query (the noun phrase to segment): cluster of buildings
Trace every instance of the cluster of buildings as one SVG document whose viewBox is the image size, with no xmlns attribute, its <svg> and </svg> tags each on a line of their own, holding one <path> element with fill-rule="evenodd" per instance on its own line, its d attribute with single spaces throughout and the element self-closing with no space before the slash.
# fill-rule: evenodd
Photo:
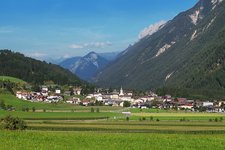
<svg viewBox="0 0 225 150">
<path fill-rule="evenodd" d="M 78 98 L 81 93 L 81 88 L 77 87 L 72 90 L 68 91 L 61 92 L 61 90 L 57 89 L 53 92 L 54 91 L 49 91 L 48 87 L 42 85 L 41 92 L 22 92 L 18 91 L 15 96 L 20 99 L 41 102 L 52 103 L 56 103 L 63 100 L 67 103 L 78 105 L 89 106 L 95 105 L 114 106 L 128 107 L 144 109 L 150 108 L 169 109 L 184 110 L 197 111 L 220 112 L 225 112 L 225 101 L 217 101 L 211 102 L 207 101 L 189 100 L 185 98 L 173 98 L 172 96 L 168 95 L 163 96 L 159 96 L 153 92 L 150 92 L 144 96 L 138 97 L 134 95 L 132 91 L 124 91 L 122 87 L 118 93 L 116 90 L 110 93 L 106 92 L 96 92 L 88 95 L 82 100 Z M 64 99 L 65 96 L 70 98 Z"/>
<path fill-rule="evenodd" d="M 16 97 L 19 99 L 26 100 L 34 102 L 41 102 L 52 103 L 56 103 L 60 101 L 64 100 L 64 96 L 69 96 L 71 93 L 71 91 L 66 91 L 62 93 L 63 92 L 59 89 L 55 89 L 55 91 L 50 91 L 48 87 L 46 86 L 42 86 L 40 92 L 36 92 L 18 91 L 16 93 Z M 81 93 L 81 88 L 74 88 L 72 92 L 73 92 L 74 95 L 80 95 Z"/>
<path fill-rule="evenodd" d="M 70 103 L 77 104 L 81 104 L 85 106 L 91 105 L 97 101 L 99 103 L 106 106 L 119 106 L 123 107 L 125 104 L 125 102 L 129 102 L 129 106 L 133 108 L 147 109 L 150 108 L 169 109 L 182 110 L 197 111 L 218 112 L 224 112 L 225 110 L 225 101 L 216 101 L 212 102 L 208 101 L 193 100 L 189 100 L 186 98 L 173 98 L 171 95 L 159 96 L 153 92 L 149 92 L 146 96 L 141 96 L 135 99 L 132 91 L 126 91 L 125 93 L 121 86 L 121 88 L 119 92 L 118 93 L 115 89 L 114 91 L 110 93 L 106 93 L 96 92 L 92 94 L 88 94 L 85 99 L 85 100 L 82 101 L 74 97 L 74 98 L 70 100 Z"/>
</svg>

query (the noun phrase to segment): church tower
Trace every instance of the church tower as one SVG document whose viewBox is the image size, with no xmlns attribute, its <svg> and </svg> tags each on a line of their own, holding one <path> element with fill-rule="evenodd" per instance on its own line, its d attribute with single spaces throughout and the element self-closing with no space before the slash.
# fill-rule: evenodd
<svg viewBox="0 0 225 150">
<path fill-rule="evenodd" d="M 120 93 L 119 96 L 124 96 L 123 90 L 121 85 Z"/>
</svg>

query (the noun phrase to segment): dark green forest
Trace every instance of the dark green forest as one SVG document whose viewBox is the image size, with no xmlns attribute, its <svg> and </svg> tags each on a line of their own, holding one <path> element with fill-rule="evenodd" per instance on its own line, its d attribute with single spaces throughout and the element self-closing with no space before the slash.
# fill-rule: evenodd
<svg viewBox="0 0 225 150">
<path fill-rule="evenodd" d="M 49 81 L 54 82 L 54 84 L 62 85 L 69 84 L 67 85 L 81 86 L 88 83 L 81 80 L 69 71 L 62 68 L 56 65 L 44 62 L 27 57 L 26 57 L 22 54 L 8 50 L 0 50 L 0 76 L 10 76 L 18 78 L 23 80 L 29 83 L 36 84 L 42 84 Z"/>
</svg>

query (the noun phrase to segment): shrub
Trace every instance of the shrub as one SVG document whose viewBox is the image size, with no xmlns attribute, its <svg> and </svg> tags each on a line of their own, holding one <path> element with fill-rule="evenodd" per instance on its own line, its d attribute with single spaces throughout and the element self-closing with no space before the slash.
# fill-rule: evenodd
<svg viewBox="0 0 225 150">
<path fill-rule="evenodd" d="M 27 107 L 22 107 L 22 111 L 27 112 L 29 112 L 29 108 Z"/>
<path fill-rule="evenodd" d="M 180 120 L 181 122 L 186 121 L 187 121 L 186 118 L 181 118 Z"/>
<path fill-rule="evenodd" d="M 126 117 L 126 121 L 129 121 L 129 117 Z"/>
<path fill-rule="evenodd" d="M 151 116 L 150 119 L 150 121 L 153 121 L 153 116 Z"/>
<path fill-rule="evenodd" d="M 2 100 L 0 100 L 0 109 L 1 109 L 5 110 L 6 108 L 5 102 Z"/>
<path fill-rule="evenodd" d="M 27 112 L 29 112 L 29 108 L 28 107 L 24 110 Z"/>
<path fill-rule="evenodd" d="M 215 122 L 218 122 L 218 118 L 215 118 Z"/>
<path fill-rule="evenodd" d="M 36 108 L 34 107 L 32 107 L 32 112 L 35 112 L 36 110 Z"/>
<path fill-rule="evenodd" d="M 97 107 L 96 112 L 99 113 L 100 111 L 99 107 L 98 109 Z"/>
<path fill-rule="evenodd" d="M 160 121 L 157 117 L 156 121 L 159 122 Z"/>
<path fill-rule="evenodd" d="M 145 121 L 146 119 L 147 118 L 143 117 L 142 120 Z"/>
<path fill-rule="evenodd" d="M 131 105 L 131 103 L 127 101 L 124 101 L 123 107 L 130 107 Z"/>
<path fill-rule="evenodd" d="M 94 108 L 92 106 L 91 111 L 93 114 L 94 112 Z"/>
<path fill-rule="evenodd" d="M 24 121 L 18 118 L 15 118 L 9 115 L 9 116 L 4 117 L 6 118 L 1 119 L 0 126 L 2 129 L 9 130 L 23 130 L 27 128 L 27 127 Z"/>
</svg>

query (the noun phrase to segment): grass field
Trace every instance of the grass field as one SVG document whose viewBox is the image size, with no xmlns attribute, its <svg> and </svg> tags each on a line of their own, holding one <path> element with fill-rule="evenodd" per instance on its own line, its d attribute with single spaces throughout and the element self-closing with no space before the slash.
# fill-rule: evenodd
<svg viewBox="0 0 225 150">
<path fill-rule="evenodd" d="M 0 131 L 1 140 L 0 141 L 1 146 L 0 149 L 6 150 L 11 149 L 33 149 L 51 149 L 56 150 L 60 149 L 93 150 L 105 149 L 110 150 L 127 150 L 140 150 L 150 150 L 167 149 L 176 150 L 184 149 L 209 150 L 213 149 L 218 150 L 225 150 L 225 114 L 213 113 L 196 113 L 181 111 L 172 111 L 152 109 L 148 109 L 140 111 L 140 109 L 124 109 L 120 107 L 100 107 L 100 113 L 95 112 L 93 113 L 90 112 L 91 107 L 86 107 L 76 106 L 69 104 L 57 104 L 57 105 L 42 103 L 36 103 L 20 100 L 11 95 L 0 95 L 0 100 L 4 100 L 7 105 L 12 105 L 16 107 L 16 111 L 6 111 L 0 110 L 0 118 L 10 115 L 24 119 L 27 125 L 27 130 L 23 131 Z M 36 108 L 37 112 L 25 112 L 21 111 L 22 107 Z M 132 111 L 132 116 L 127 120 L 126 116 L 121 113 L 123 111 Z M 46 112 L 42 112 L 42 109 L 46 109 Z"/>
<path fill-rule="evenodd" d="M 32 131 L 16 132 L 6 131 L 2 131 L 0 134 L 1 139 L 0 141 L 1 149 L 4 150 L 12 149 L 10 150 L 19 149 L 39 149 L 46 150 L 50 149 L 59 150 L 65 149 L 88 150 L 151 150 L 161 150 L 159 149 L 172 150 L 210 150 L 214 149 L 217 150 L 225 150 L 225 135 L 218 134 L 210 135 L 200 134 L 196 135 L 192 134 L 162 134 L 132 133 L 110 133 L 84 132 L 66 132 Z"/>
<path fill-rule="evenodd" d="M 16 83 L 20 83 L 25 84 L 26 82 L 20 79 L 12 77 L 6 76 L 0 76 L 0 81 L 8 81 Z"/>
<path fill-rule="evenodd" d="M 104 112 L 97 113 L 85 112 L 29 112 L 15 111 L 9 112 L 11 111 L 4 111 L 0 110 L 0 118 L 5 117 L 3 116 L 11 115 L 17 117 L 22 118 L 26 120 L 46 120 L 79 120 L 79 119 L 83 120 L 87 119 L 88 120 L 93 119 L 97 119 L 108 118 L 116 116 L 120 116 L 123 115 L 118 113 Z"/>
</svg>

